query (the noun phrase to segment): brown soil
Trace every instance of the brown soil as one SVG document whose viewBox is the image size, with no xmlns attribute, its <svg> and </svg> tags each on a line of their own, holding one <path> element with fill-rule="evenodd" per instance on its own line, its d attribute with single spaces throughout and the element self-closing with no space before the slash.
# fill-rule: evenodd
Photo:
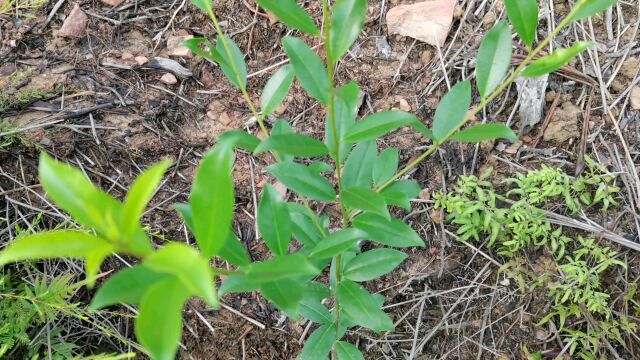
<svg viewBox="0 0 640 360">
<path fill-rule="evenodd" d="M 41 210 L 46 211 L 42 228 L 49 228 L 66 220 L 42 197 L 37 178 L 38 151 L 46 151 L 85 170 L 96 184 L 120 198 L 140 170 L 165 157 L 174 162 L 145 219 L 160 246 L 164 239 L 186 240 L 184 226 L 169 204 L 186 201 L 197 163 L 216 137 L 228 129 L 243 129 L 251 116 L 238 91 L 228 84 L 219 68 L 194 56 L 178 57 L 168 55 L 167 42 L 174 36 L 214 34 L 208 19 L 188 2 L 166 2 L 154 0 L 128 1 L 113 9 L 96 0 L 78 3 L 90 15 L 87 35 L 73 41 L 55 35 L 74 3 L 65 2 L 49 24 L 43 25 L 54 3 L 34 11 L 35 19 L 1 15 L 0 83 L 15 71 L 31 71 L 31 86 L 47 76 L 64 76 L 62 88 L 50 89 L 36 102 L 17 106 L 0 114 L 12 127 L 0 128 L 0 134 L 19 126 L 22 130 L 0 137 L 0 210 L 6 212 L 8 226 L 25 226 Z M 360 330 L 347 333 L 350 340 L 357 342 L 370 359 L 404 359 L 412 352 L 414 333 L 419 343 L 456 303 L 455 309 L 419 352 L 418 359 L 522 358 L 522 344 L 535 349 L 555 349 L 559 344 L 546 345 L 535 337 L 540 330 L 535 326 L 547 302 L 534 294 L 520 295 L 515 285 L 503 286 L 494 266 L 476 280 L 487 260 L 446 234 L 429 202 L 417 203 L 411 213 L 401 212 L 426 240 L 426 250 L 409 250 L 410 258 L 395 272 L 367 286 L 385 295 L 387 309 L 399 323 L 395 333 L 376 334 Z M 395 108 L 414 112 L 428 125 L 448 84 L 473 76 L 474 58 L 483 35 L 502 12 L 502 3 L 461 1 L 441 62 L 436 48 L 398 36 L 387 37 L 383 11 L 406 1 L 370 2 L 365 31 L 338 70 L 338 85 L 354 79 L 366 94 L 360 115 Z M 544 162 L 574 172 L 581 141 L 588 141 L 587 151 L 617 172 L 622 170 L 616 154 L 621 154 L 622 146 L 608 117 L 602 113 L 598 88 L 593 99 L 593 113 L 588 124 L 589 139 L 582 138 L 585 96 L 592 92 L 589 86 L 560 75 L 550 77 L 550 92 L 562 94 L 562 100 L 545 131 L 540 123 L 518 143 L 449 144 L 410 174 L 430 193 L 452 186 L 458 175 L 476 173 L 490 165 L 496 169 L 492 177 L 496 182 L 521 168 L 536 168 Z M 227 310 L 213 311 L 194 300 L 187 309 L 181 359 L 291 359 L 299 352 L 306 325 L 289 320 L 255 293 L 225 297 L 225 303 L 267 327 L 263 330 Z M 250 75 L 249 90 L 257 104 L 262 87 L 284 57 L 280 42 L 288 29 L 256 11 L 254 1 L 231 0 L 214 4 L 225 29 L 245 52 Z M 249 154 L 238 153 L 235 166 L 237 213 L 234 226 L 255 261 L 269 256 L 263 244 L 256 241 L 253 219 L 254 208 L 252 184 L 257 190 L 273 180 L 263 169 L 273 160 L 262 156 L 252 163 Z M 605 48 L 599 55 L 608 80 L 619 63 L 621 67 L 609 90 L 610 101 L 619 98 L 638 76 L 637 38 L 628 38 L 631 29 L 619 36 L 620 44 L 608 38 L 603 18 L 594 19 L 597 37 Z M 325 112 L 296 84 L 276 115 L 289 121 L 297 131 L 322 139 Z M 381 140 L 379 145 L 399 148 L 402 164 L 413 160 L 428 143 L 409 129 L 402 129 Z M 622 99 L 613 109 L 638 172 L 638 113 L 629 111 Z M 166 72 L 137 65 L 134 58 L 171 57 L 194 74 L 168 86 L 159 80 Z M 633 206 L 623 199 L 626 211 L 601 215 L 594 211 L 592 219 L 618 233 L 637 238 Z M 514 87 L 486 109 L 487 120 L 517 124 L 519 117 L 514 108 L 517 92 Z M 598 81 L 588 58 L 572 65 L 582 76 Z M 639 23 L 637 8 L 621 4 L 626 25 Z M 636 254 L 625 252 L 631 268 L 625 278 L 636 279 L 638 275 Z M 575 33 L 563 32 L 556 46 L 571 43 Z M 554 1 L 555 17 L 566 14 L 564 2 Z M 306 8 L 319 20 L 319 2 L 311 1 Z M 124 320 L 119 329 L 131 339 L 130 322 Z M 113 258 L 104 267 L 114 269 L 125 265 Z M 12 233 L 0 232 L 0 244 L 6 244 Z M 120 352 L 127 347 L 116 342 L 107 348 Z M 544 114 L 551 112 L 553 96 L 548 96 Z M 620 280 L 611 285 L 624 293 L 626 285 Z M 618 349 L 620 355 L 630 359 L 636 353 Z M 547 19 L 541 20 L 541 29 L 548 29 Z M 388 40 L 388 53 L 381 40 Z M 448 77 L 443 77 L 442 62 Z M 421 298 L 423 294 L 440 294 Z"/>
</svg>

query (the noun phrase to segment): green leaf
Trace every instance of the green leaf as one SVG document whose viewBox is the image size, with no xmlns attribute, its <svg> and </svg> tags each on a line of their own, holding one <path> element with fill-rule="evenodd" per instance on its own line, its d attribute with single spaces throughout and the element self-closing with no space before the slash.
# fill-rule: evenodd
<svg viewBox="0 0 640 360">
<path fill-rule="evenodd" d="M 565 65 L 573 58 L 584 51 L 591 46 L 591 42 L 576 42 L 571 48 L 565 49 L 558 49 L 551 54 L 538 59 L 526 67 L 521 74 L 524 77 L 537 77 L 552 73 Z"/>
<path fill-rule="evenodd" d="M 537 1 L 535 0 L 505 0 L 504 2 L 507 12 L 508 17 L 516 31 L 524 43 L 531 49 L 535 40 L 538 21 L 538 15 L 539 11 Z"/>
<path fill-rule="evenodd" d="M 477 60 L 476 73 L 477 84 L 481 97 L 486 98 L 502 83 L 510 66 L 512 54 L 512 43 L 511 32 L 506 21 L 504 20 L 497 23 L 486 35 L 479 49 Z"/>
<path fill-rule="evenodd" d="M 234 203 L 235 202 L 232 175 L 233 157 L 232 146 L 228 143 L 224 142 L 219 144 L 203 158 L 196 172 L 191 192 L 190 203 L 193 216 L 193 231 L 197 242 L 204 256 L 209 258 L 217 254 L 228 238 L 232 223 Z"/>
<path fill-rule="evenodd" d="M 332 7 L 332 16 L 330 30 L 330 47 L 333 58 L 338 59 L 342 57 L 356 40 L 361 32 L 364 25 L 367 5 L 366 0 L 337 0 Z"/>
<path fill-rule="evenodd" d="M 381 185 L 383 184 L 394 176 L 398 169 L 398 165 L 399 159 L 398 150 L 394 148 L 387 148 L 382 151 L 380 155 L 377 159 L 374 165 L 373 170 L 373 180 L 376 185 Z"/>
<path fill-rule="evenodd" d="M 314 171 L 318 173 L 321 173 L 334 172 L 334 171 L 333 167 L 325 162 L 321 161 L 317 161 L 312 163 L 307 166 Z"/>
<path fill-rule="evenodd" d="M 327 155 L 329 151 L 325 144 L 311 137 L 295 133 L 293 134 L 271 135 L 263 141 L 260 144 L 254 151 L 255 154 L 259 154 L 268 151 L 276 151 L 299 157 L 313 157 Z"/>
<path fill-rule="evenodd" d="M 507 125 L 500 123 L 489 123 L 487 124 L 479 124 L 463 130 L 455 134 L 452 138 L 452 140 L 464 142 L 479 142 L 488 140 L 492 140 L 500 138 L 507 139 L 513 141 L 517 141 L 517 136 Z"/>
<path fill-rule="evenodd" d="M 265 86 L 261 96 L 261 100 L 262 116 L 265 117 L 273 112 L 283 101 L 287 95 L 293 83 L 294 77 L 292 65 L 288 64 L 279 69 L 268 81 Z"/>
<path fill-rule="evenodd" d="M 301 164 L 290 162 L 286 162 L 268 166 L 267 171 L 277 178 L 281 182 L 290 189 L 310 198 L 319 201 L 330 201 L 336 199 L 336 194 L 332 184 L 324 177 L 318 173 Z"/>
<path fill-rule="evenodd" d="M 438 142 L 444 141 L 446 137 L 452 133 L 458 128 L 463 125 L 464 118 L 471 104 L 471 85 L 470 81 L 464 81 L 456 84 L 443 98 L 440 102 L 436 110 L 433 123 L 433 135 Z"/>
<path fill-rule="evenodd" d="M 305 343 L 303 350 L 296 358 L 298 360 L 316 360 L 327 359 L 330 352 L 337 337 L 337 333 L 335 325 L 323 325 L 314 331 Z"/>
<path fill-rule="evenodd" d="M 145 208 L 156 190 L 164 174 L 171 164 L 167 159 L 154 165 L 145 171 L 135 180 L 126 196 L 122 215 L 124 230 L 127 234 L 132 232 L 140 225 L 139 221 Z"/>
<path fill-rule="evenodd" d="M 313 20 L 297 3 L 295 0 L 255 0 L 260 6 L 274 14 L 278 19 L 288 26 L 296 29 L 302 32 L 312 35 L 319 35 L 320 33 Z"/>
<path fill-rule="evenodd" d="M 124 269 L 109 277 L 106 282 L 101 285 L 91 302 L 89 309 L 96 310 L 118 303 L 124 303 L 132 305 L 138 305 L 149 288 L 161 280 L 166 279 L 169 275 L 162 273 L 156 272 L 142 265 L 137 265 L 133 267 Z"/>
<path fill-rule="evenodd" d="M 286 120 L 282 119 L 278 119 L 273 125 L 271 133 L 271 136 L 277 135 L 292 134 L 294 133 L 294 131 L 290 124 Z M 280 162 L 289 162 L 293 160 L 294 156 L 287 154 L 275 151 L 274 154 L 276 156 L 280 159 Z"/>
<path fill-rule="evenodd" d="M 617 0 L 579 0 L 572 11 L 571 20 L 576 21 L 592 16 L 616 4 Z"/>
<path fill-rule="evenodd" d="M 318 274 L 320 270 L 313 266 L 305 257 L 298 254 L 290 254 L 288 255 L 277 256 L 265 261 L 251 264 L 248 268 L 246 275 L 247 280 L 251 282 L 260 283 L 275 281 L 283 279 L 292 278 L 303 276 L 313 276 Z"/>
<path fill-rule="evenodd" d="M 94 283 L 94 278 L 102 262 L 108 255 L 117 250 L 113 245 L 101 238 L 84 232 L 68 230 L 53 230 L 27 235 L 20 236 L 9 244 L 0 254 L 0 269 L 7 264 L 27 260 L 34 260 L 56 258 L 85 258 L 85 266 L 90 285 Z"/>
<path fill-rule="evenodd" d="M 253 152 L 258 145 L 260 144 L 261 140 L 255 136 L 250 134 L 245 131 L 239 130 L 232 130 L 224 132 L 215 140 L 219 143 L 229 143 L 231 147 L 236 147 L 248 151 Z"/>
<path fill-rule="evenodd" d="M 193 248 L 181 243 L 170 243 L 145 259 L 143 264 L 151 270 L 174 275 L 189 291 L 191 295 L 196 295 L 200 297 L 210 305 L 215 308 L 219 308 L 219 302 L 214 290 L 213 273 L 211 268 L 208 263 L 207 259 L 203 257 Z"/>
<path fill-rule="evenodd" d="M 368 238 L 367 234 L 363 231 L 352 228 L 346 228 L 332 233 L 327 237 L 320 241 L 310 254 L 311 257 L 320 259 L 330 258 L 353 246 L 358 241 Z"/>
<path fill-rule="evenodd" d="M 344 275 L 347 279 L 360 282 L 372 280 L 381 276 L 395 269 L 407 256 L 405 253 L 391 249 L 374 249 L 358 255 L 347 263 L 344 270 Z"/>
<path fill-rule="evenodd" d="M 322 324 L 332 324 L 333 319 L 327 307 L 322 304 L 322 300 L 330 296 L 330 290 L 325 286 L 316 282 L 310 282 L 306 284 L 303 295 L 299 305 L 300 314 L 305 318 L 314 322 Z"/>
<path fill-rule="evenodd" d="M 286 53 L 289 58 L 295 73 L 302 86 L 311 96 L 325 105 L 329 104 L 330 92 L 330 88 L 325 67 L 322 61 L 305 42 L 298 38 L 288 36 L 283 39 L 284 48 Z"/>
<path fill-rule="evenodd" d="M 247 67 L 244 59 L 244 55 L 237 45 L 230 37 L 224 36 L 218 36 L 215 47 L 210 48 L 212 58 L 216 61 L 227 78 L 233 85 L 240 89 L 246 89 L 247 79 Z M 228 52 L 223 43 L 223 39 L 228 48 Z"/>
<path fill-rule="evenodd" d="M 258 208 L 258 224 L 260 232 L 268 248 L 276 255 L 283 255 L 287 253 L 291 239 L 292 233 L 291 221 L 286 203 L 281 198 L 280 194 L 268 183 L 264 188 L 263 195 Z"/>
<path fill-rule="evenodd" d="M 214 55 L 213 56 L 210 50 L 208 52 L 200 47 L 201 44 L 205 44 L 210 48 L 210 44 L 207 39 L 202 37 L 197 37 L 199 38 L 194 38 L 188 39 L 182 42 L 180 46 L 183 47 L 188 48 L 191 52 L 212 62 L 216 62 L 218 60 L 222 60 L 218 57 L 217 59 Z"/>
<path fill-rule="evenodd" d="M 251 261 L 247 252 L 243 245 L 234 232 L 230 232 L 229 237 L 224 246 L 219 252 L 218 256 L 232 264 L 240 266 L 244 266 L 249 265 Z"/>
<path fill-rule="evenodd" d="M 212 4 L 212 0 L 191 0 L 191 3 L 208 14 L 212 13 L 213 11 Z"/>
<path fill-rule="evenodd" d="M 359 186 L 370 187 L 372 183 L 373 166 L 377 157 L 377 146 L 375 141 L 371 140 L 369 141 L 359 143 L 352 151 L 344 166 L 342 177 L 342 184 L 344 188 L 354 187 Z"/>
<path fill-rule="evenodd" d="M 367 187 L 354 187 L 343 190 L 340 196 L 344 203 L 349 208 L 372 212 L 381 215 L 389 220 L 390 216 L 383 196 Z"/>
<path fill-rule="evenodd" d="M 156 283 L 148 289 L 141 301 L 138 315 L 135 322 L 135 332 L 137 338 L 154 360 L 173 360 L 177 351 L 181 337 L 182 329 L 182 308 L 190 296 L 189 292 L 177 278 L 170 277 Z"/>
<path fill-rule="evenodd" d="M 336 129 L 335 139 L 342 139 L 352 126 L 354 125 L 360 103 L 360 96 L 361 92 L 359 86 L 353 80 L 345 85 L 335 90 L 336 95 L 335 102 L 335 125 Z M 336 160 L 335 147 L 333 128 L 331 113 L 327 111 L 325 129 L 325 141 L 331 152 L 332 159 Z M 345 141 L 340 141 L 339 152 L 341 164 L 347 156 L 352 143 Z"/>
<path fill-rule="evenodd" d="M 290 317 L 296 321 L 299 317 L 299 303 L 303 295 L 303 289 L 299 282 L 291 279 L 279 279 L 281 280 L 264 283 L 260 285 L 260 290 L 264 297 L 271 302 Z"/>
<path fill-rule="evenodd" d="M 295 203 L 288 203 L 289 213 L 292 223 L 292 231 L 295 238 L 303 244 L 313 246 L 323 238 L 322 234 L 315 223 L 319 223 L 321 221 L 314 215 L 315 219 L 312 218 L 307 209 L 300 205 Z"/>
<path fill-rule="evenodd" d="M 376 139 L 377 138 L 403 126 L 409 125 L 415 128 L 425 127 L 414 115 L 407 112 L 396 110 L 390 110 L 376 113 L 369 115 L 352 126 L 342 140 L 349 142 L 358 142 Z"/>
<path fill-rule="evenodd" d="M 424 242 L 414 230 L 410 226 L 399 220 L 394 218 L 388 220 L 379 215 L 370 213 L 364 213 L 353 218 L 353 226 L 367 233 L 369 238 L 374 241 L 388 246 L 399 247 L 410 247 L 414 246 L 421 247 L 425 247 Z"/>
<path fill-rule="evenodd" d="M 39 170 L 40 182 L 50 198 L 59 206 L 72 216 L 74 220 L 86 227 L 95 229 L 98 234 L 109 240 L 127 241 L 122 238 L 122 227 L 113 225 L 120 224 L 123 205 L 111 196 L 95 187 L 84 175 L 80 170 L 63 163 L 56 161 L 43 152 L 40 157 Z M 130 244 L 138 254 L 144 255 L 152 251 L 151 245 L 147 243 L 146 246 L 134 243 Z"/>
<path fill-rule="evenodd" d="M 350 343 L 342 341 L 337 341 L 336 346 L 337 360 L 365 360 L 363 355 L 356 346 Z"/>
<path fill-rule="evenodd" d="M 348 280 L 344 280 L 338 284 L 337 293 L 337 298 L 345 312 L 349 314 L 351 318 L 357 322 L 357 324 L 378 332 L 394 330 L 394 326 L 390 318 L 379 307 L 374 297 L 357 283 Z"/>
<path fill-rule="evenodd" d="M 411 205 L 410 200 L 417 198 L 421 190 L 420 186 L 414 180 L 403 179 L 405 180 L 399 180 L 393 183 L 382 191 L 381 194 L 384 198 L 386 203 L 390 205 L 394 205 L 409 210 L 411 209 Z"/>
<path fill-rule="evenodd" d="M 242 275 L 230 275 L 224 280 L 218 290 L 219 296 L 223 296 L 232 293 L 250 292 L 260 288 L 261 283 L 252 280 Z"/>
</svg>

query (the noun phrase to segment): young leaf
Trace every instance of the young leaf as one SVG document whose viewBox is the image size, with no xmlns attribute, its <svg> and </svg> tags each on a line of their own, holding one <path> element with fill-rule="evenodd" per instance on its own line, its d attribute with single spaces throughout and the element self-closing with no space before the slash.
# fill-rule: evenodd
<svg viewBox="0 0 640 360">
<path fill-rule="evenodd" d="M 251 282 L 260 283 L 275 281 L 283 279 L 292 278 L 303 276 L 315 276 L 321 271 L 313 266 L 305 257 L 298 254 L 288 254 L 290 255 L 277 256 L 265 261 L 251 264 L 248 268 L 246 275 L 247 280 Z"/>
<path fill-rule="evenodd" d="M 458 83 L 443 97 L 436 110 L 433 122 L 433 135 L 438 142 L 441 142 L 456 129 L 463 125 L 464 118 L 471 104 L 471 85 L 470 81 L 464 81 Z"/>
<path fill-rule="evenodd" d="M 273 112 L 282 102 L 288 93 L 293 83 L 294 77 L 292 65 L 288 64 L 279 69 L 268 81 L 265 86 L 261 96 L 261 100 L 262 116 L 265 117 Z"/>
<path fill-rule="evenodd" d="M 194 178 L 190 199 L 190 204 L 193 216 L 193 232 L 203 255 L 209 258 L 217 254 L 224 245 L 231 230 L 234 202 L 235 202 L 232 175 L 233 157 L 232 146 L 228 143 L 224 142 L 219 144 L 203 158 Z"/>
<path fill-rule="evenodd" d="M 381 185 L 393 177 L 393 175 L 397 172 L 399 159 L 398 150 L 394 148 L 387 148 L 382 151 L 380 155 L 377 159 L 374 165 L 373 170 L 373 180 L 376 185 Z"/>
<path fill-rule="evenodd" d="M 107 281 L 101 285 L 91 302 L 89 309 L 96 310 L 118 303 L 124 303 L 132 305 L 138 305 L 146 292 L 153 285 L 169 276 L 168 274 L 156 272 L 142 265 L 137 265 L 133 267 L 124 269 L 109 277 Z"/>
<path fill-rule="evenodd" d="M 78 222 L 86 227 L 95 229 L 101 235 L 110 240 L 119 240 L 120 235 L 119 230 L 112 225 L 119 223 L 123 206 L 114 198 L 95 187 L 84 175 L 80 170 L 63 163 L 56 161 L 43 152 L 40 157 L 39 170 L 40 182 L 50 198 Z M 152 249 L 149 243 L 144 248 L 140 247 L 141 254 L 150 253 Z"/>
<path fill-rule="evenodd" d="M 126 196 L 122 215 L 125 234 L 132 233 L 139 225 L 139 221 L 145 208 L 153 195 L 161 180 L 163 175 L 171 164 L 169 160 L 165 160 L 152 166 L 140 175 L 133 183 Z"/>
<path fill-rule="evenodd" d="M 53 230 L 27 235 L 21 236 L 9 244 L 0 254 L 0 268 L 7 264 L 27 260 L 58 258 L 68 257 L 69 258 L 84 258 L 87 275 L 92 286 L 96 274 L 103 260 L 112 252 L 117 250 L 114 246 L 103 239 L 94 235 L 78 231 L 66 230 Z"/>
<path fill-rule="evenodd" d="M 399 265 L 407 256 L 405 253 L 391 249 L 374 249 L 358 255 L 347 263 L 344 270 L 344 275 L 347 279 L 358 282 L 371 280 L 379 277 L 391 271 Z"/>
<path fill-rule="evenodd" d="M 292 223 L 292 231 L 295 238 L 303 244 L 313 246 L 323 238 L 323 236 L 316 224 L 321 221 L 314 215 L 316 219 L 311 218 L 312 215 L 304 207 L 299 204 L 293 203 L 287 203 Z"/>
<path fill-rule="evenodd" d="M 322 304 L 322 300 L 330 296 L 329 288 L 317 282 L 311 282 L 306 284 L 303 295 L 299 305 L 300 314 L 305 318 L 314 322 L 322 324 L 332 324 L 333 319 L 327 307 Z"/>
<path fill-rule="evenodd" d="M 232 230 L 224 246 L 220 251 L 218 255 L 219 257 L 232 264 L 240 266 L 248 266 L 251 262 L 246 250 L 241 242 Z"/>
<path fill-rule="evenodd" d="M 336 199 L 336 194 L 332 184 L 324 177 L 318 173 L 301 164 L 289 162 L 271 165 L 266 170 L 274 176 L 286 186 L 292 190 L 297 192 L 312 199 L 320 201 L 330 201 Z"/>
<path fill-rule="evenodd" d="M 333 56 L 336 60 L 342 57 L 356 40 L 361 32 L 364 25 L 367 4 L 365 0 L 337 0 L 333 6 L 332 11 L 332 15 L 330 31 L 330 48 Z"/>
<path fill-rule="evenodd" d="M 535 0 L 505 0 L 504 2 L 507 12 L 508 17 L 516 31 L 524 43 L 531 49 L 535 40 L 538 23 L 538 15 L 539 11 L 537 1 Z"/>
<path fill-rule="evenodd" d="M 195 5 L 197 7 L 202 10 L 207 14 L 212 13 L 212 1 L 210 0 L 191 0 L 191 3 Z"/>
<path fill-rule="evenodd" d="M 343 190 L 340 196 L 344 203 L 349 208 L 372 212 L 380 215 L 388 219 L 390 218 L 388 210 L 383 196 L 367 187 L 353 187 Z"/>
<path fill-rule="evenodd" d="M 333 125 L 330 112 L 327 111 L 325 129 L 325 141 L 331 152 L 331 157 L 336 161 L 335 146 L 335 139 L 342 139 L 352 126 L 354 125 L 360 103 L 360 96 L 361 92 L 359 86 L 353 80 L 345 85 L 335 90 L 336 95 L 335 104 L 335 120 L 336 134 L 333 133 Z M 347 156 L 352 143 L 345 141 L 340 141 L 339 152 L 341 164 Z"/>
<path fill-rule="evenodd" d="M 259 144 L 253 153 L 258 154 L 268 151 L 276 151 L 299 157 L 313 157 L 327 155 L 329 151 L 325 144 L 311 137 L 299 134 L 284 134 L 280 135 L 271 135 Z"/>
<path fill-rule="evenodd" d="M 278 135 L 292 134 L 295 132 L 291 126 L 286 120 L 282 119 L 278 119 L 272 126 L 271 136 Z M 276 151 L 274 151 L 274 155 L 278 157 L 281 162 L 289 162 L 293 160 L 294 156 Z"/>
<path fill-rule="evenodd" d="M 281 21 L 288 26 L 311 35 L 319 35 L 320 33 L 311 17 L 299 6 L 295 0 L 257 0 L 256 2 L 262 7 L 272 13 Z"/>
<path fill-rule="evenodd" d="M 223 60 L 218 62 L 222 70 L 225 75 L 233 85 L 240 89 L 246 89 L 247 79 L 247 67 L 245 62 L 243 53 L 232 39 L 226 36 L 220 37 L 219 35 L 215 48 L 218 58 Z M 224 46 L 222 39 L 223 39 L 227 46 L 231 56 L 230 58 L 227 50 Z"/>
<path fill-rule="evenodd" d="M 364 213 L 353 218 L 353 226 L 367 233 L 369 238 L 374 241 L 388 246 L 399 247 L 410 247 L 414 246 L 421 247 L 425 247 L 424 242 L 414 230 L 410 226 L 399 220 L 394 218 L 388 220 L 379 215 L 370 213 Z"/>
<path fill-rule="evenodd" d="M 199 38 L 194 38 L 188 39 L 182 42 L 180 46 L 187 48 L 192 51 L 191 52 L 212 62 L 216 62 L 216 60 L 222 60 L 212 55 L 210 50 L 206 51 L 199 46 L 202 44 L 206 44 L 210 46 L 207 39 L 202 37 L 197 37 Z"/>
<path fill-rule="evenodd" d="M 267 184 L 264 189 L 262 198 L 258 207 L 258 225 L 263 238 L 268 248 L 276 255 L 283 255 L 287 253 L 291 239 L 292 231 L 291 221 L 286 203 L 281 198 L 280 194 L 271 185 Z"/>
<path fill-rule="evenodd" d="M 284 48 L 286 53 L 289 58 L 295 73 L 303 88 L 313 97 L 326 106 L 329 102 L 329 84 L 325 67 L 322 61 L 305 42 L 298 38 L 288 36 L 283 39 Z"/>
<path fill-rule="evenodd" d="M 573 21 L 577 21 L 594 15 L 614 5 L 618 0 L 579 0 L 576 4 L 572 12 L 571 19 Z"/>
<path fill-rule="evenodd" d="M 392 110 L 375 113 L 364 118 L 351 127 L 343 139 L 343 141 L 352 142 L 360 142 L 375 139 L 405 125 L 409 125 L 416 128 L 424 126 L 415 116 L 409 113 L 397 110 Z"/>
<path fill-rule="evenodd" d="M 207 259 L 203 257 L 193 248 L 181 243 L 170 243 L 146 258 L 143 264 L 150 269 L 157 272 L 165 273 L 174 275 L 184 286 L 188 290 L 191 295 L 195 295 L 200 297 L 210 305 L 215 308 L 219 308 L 219 302 L 214 290 L 213 275 L 212 270 L 208 263 Z"/>
<path fill-rule="evenodd" d="M 565 49 L 558 49 L 551 54 L 543 57 L 535 61 L 524 69 L 521 75 L 524 77 L 539 77 L 553 72 L 565 65 L 573 58 L 591 46 L 591 42 L 576 42 L 571 48 Z"/>
<path fill-rule="evenodd" d="M 336 340 L 337 334 L 335 325 L 323 325 L 314 331 L 306 341 L 303 350 L 296 358 L 298 360 L 312 360 L 327 359 L 328 356 Z"/>
<path fill-rule="evenodd" d="M 230 293 L 252 292 L 253 291 L 259 289 L 261 283 L 252 280 L 243 275 L 229 275 L 222 283 L 218 290 L 218 293 L 221 297 Z"/>
<path fill-rule="evenodd" d="M 363 355 L 356 346 L 350 343 L 342 341 L 337 341 L 336 346 L 337 360 L 365 360 Z"/>
<path fill-rule="evenodd" d="M 312 257 L 321 259 L 330 258 L 351 247 L 358 241 L 366 239 L 368 235 L 363 231 L 352 228 L 347 228 L 334 232 L 324 239 L 320 241 L 318 245 L 313 250 L 310 255 Z"/>
<path fill-rule="evenodd" d="M 403 180 L 399 180 L 393 183 L 382 191 L 381 194 L 384 198 L 386 203 L 389 205 L 393 205 L 401 207 L 410 211 L 411 207 L 410 200 L 417 198 L 421 190 L 420 186 L 414 181 L 405 179 Z"/>
<path fill-rule="evenodd" d="M 230 143 L 232 147 L 236 147 L 248 151 L 253 152 L 260 143 L 260 139 L 255 136 L 250 134 L 245 131 L 239 130 L 231 130 L 225 132 L 219 136 L 216 140 L 219 143 Z"/>
<path fill-rule="evenodd" d="M 299 303 L 303 295 L 303 289 L 299 282 L 291 279 L 280 279 L 280 280 L 264 283 L 260 285 L 260 290 L 264 297 L 278 307 L 282 311 L 286 313 L 291 318 L 297 320 L 299 317 Z"/>
<path fill-rule="evenodd" d="M 455 134 L 452 138 L 452 140 L 464 142 L 477 142 L 502 138 L 517 142 L 517 136 L 507 125 L 500 123 L 488 123 L 486 124 L 479 124 L 463 130 Z"/>
<path fill-rule="evenodd" d="M 344 166 L 342 177 L 342 183 L 344 188 L 356 187 L 357 186 L 370 187 L 372 183 L 373 166 L 377 157 L 377 146 L 374 140 L 359 143 L 352 151 Z"/>
<path fill-rule="evenodd" d="M 154 360 L 169 360 L 174 359 L 181 338 L 182 328 L 182 309 L 190 295 L 188 290 L 175 278 L 169 277 L 152 285 L 141 299 L 139 313 L 135 322 L 135 332 L 137 338 Z"/>
<path fill-rule="evenodd" d="M 488 32 L 479 49 L 477 58 L 476 75 L 478 87 L 481 97 L 486 98 L 501 84 L 504 79 L 511 62 L 512 50 L 512 43 L 511 32 L 506 21 L 500 21 Z"/>
<path fill-rule="evenodd" d="M 337 298 L 344 310 L 357 324 L 378 332 L 387 331 L 392 331 L 394 326 L 391 320 L 380 308 L 372 295 L 356 283 L 348 280 L 344 280 L 338 284 L 337 293 Z"/>
</svg>

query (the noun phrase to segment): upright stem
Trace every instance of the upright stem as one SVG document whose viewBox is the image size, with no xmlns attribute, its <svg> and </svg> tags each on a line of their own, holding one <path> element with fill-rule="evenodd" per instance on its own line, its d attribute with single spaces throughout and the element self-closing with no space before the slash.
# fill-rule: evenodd
<svg viewBox="0 0 640 360">
<path fill-rule="evenodd" d="M 337 127 L 335 105 L 335 91 L 334 70 L 337 60 L 333 57 L 330 40 L 331 28 L 331 9 L 327 0 L 322 0 L 323 12 L 325 54 L 330 95 L 327 111 L 330 123 L 333 140 L 333 152 L 335 156 L 336 170 L 335 168 L 338 185 L 338 194 L 342 194 L 342 169 L 340 149 L 340 139 Z M 334 300 L 334 320 L 337 334 L 339 332 L 340 324 L 340 304 L 337 297 L 337 288 L 332 288 Z M 334 264 L 335 268 L 335 282 L 337 287 L 342 278 L 341 272 L 342 262 L 342 257 L 339 253 L 335 258 Z M 340 210 L 342 217 L 343 228 L 347 228 L 349 220 L 349 213 L 347 209 L 344 205 L 341 196 L 339 202 Z M 337 359 L 337 352 L 334 344 L 331 354 L 333 359 Z"/>
</svg>

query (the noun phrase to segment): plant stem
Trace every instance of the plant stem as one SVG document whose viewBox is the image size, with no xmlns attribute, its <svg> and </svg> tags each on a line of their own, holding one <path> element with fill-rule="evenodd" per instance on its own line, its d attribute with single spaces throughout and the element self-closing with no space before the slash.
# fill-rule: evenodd
<svg viewBox="0 0 640 360">
<path fill-rule="evenodd" d="M 447 141 L 460 130 L 463 126 L 506 89 L 512 83 L 518 78 L 524 69 L 552 40 L 560 31 L 566 25 L 571 22 L 575 8 L 553 31 L 549 36 L 548 36 L 532 51 L 528 55 L 505 81 L 487 97 L 481 100 L 480 104 L 467 113 L 459 125 L 450 132 L 441 140 L 436 142 L 430 148 L 401 170 L 385 183 L 375 190 L 379 192 L 385 189 L 436 151 L 441 145 Z"/>
<path fill-rule="evenodd" d="M 330 38 L 331 34 L 331 9 L 327 0 L 322 0 L 324 31 L 324 46 L 325 52 L 330 95 L 327 111 L 330 123 L 333 140 L 333 152 L 335 157 L 336 169 L 335 168 L 338 186 L 338 194 L 342 194 L 342 168 L 340 150 L 340 139 L 338 135 L 335 106 L 335 88 L 334 70 L 336 63 L 332 53 Z M 337 288 L 332 288 L 334 300 L 334 319 L 337 335 L 339 335 L 340 321 L 340 304 L 337 297 Z M 337 287 L 341 280 L 342 255 L 338 253 L 333 264 L 335 267 L 335 285 Z M 339 203 L 343 228 L 347 228 L 349 220 L 349 213 L 340 196 Z M 332 359 L 337 359 L 337 351 L 334 343 L 331 351 Z"/>
<path fill-rule="evenodd" d="M 237 65 L 234 60 L 229 46 L 226 40 L 223 32 L 219 24 L 216 16 L 212 9 L 208 13 L 208 14 L 212 21 L 215 29 L 218 34 L 218 41 L 220 41 L 224 48 L 237 81 L 240 85 L 242 83 L 239 71 Z M 269 133 L 264 123 L 264 117 L 258 112 L 256 107 L 251 99 L 245 86 L 240 86 L 240 89 L 246 102 L 249 107 L 252 114 L 257 121 L 262 131 L 267 138 Z"/>
</svg>

